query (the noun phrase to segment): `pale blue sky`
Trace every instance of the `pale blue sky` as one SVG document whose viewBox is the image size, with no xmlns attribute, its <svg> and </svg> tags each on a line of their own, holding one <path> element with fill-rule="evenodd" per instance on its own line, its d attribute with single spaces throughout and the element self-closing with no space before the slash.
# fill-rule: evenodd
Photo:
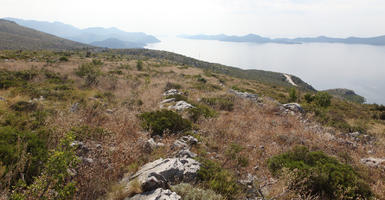
<svg viewBox="0 0 385 200">
<path fill-rule="evenodd" d="M 353 35 L 358 36 L 368 36 L 385 35 L 385 0 L 188 0 L 142 0 L 138 1 L 128 0 L 65 0 L 1 0 L 0 7 L 0 17 L 10 17 L 50 21 L 59 21 L 82 28 L 93 26 L 112 27 L 117 27 L 127 31 L 140 31 L 156 35 L 197 34 L 201 33 L 212 34 L 224 33 L 238 35 L 252 33 L 273 37 L 315 36 L 322 35 L 345 37 Z"/>
</svg>

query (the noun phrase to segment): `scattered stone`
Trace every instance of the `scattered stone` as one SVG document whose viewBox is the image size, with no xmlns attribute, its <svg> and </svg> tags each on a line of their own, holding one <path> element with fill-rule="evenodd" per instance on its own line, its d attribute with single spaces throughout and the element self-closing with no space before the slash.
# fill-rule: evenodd
<svg viewBox="0 0 385 200">
<path fill-rule="evenodd" d="M 349 136 L 353 137 L 357 137 L 361 135 L 361 133 L 359 132 L 355 132 L 351 133 L 348 133 Z"/>
<path fill-rule="evenodd" d="M 180 200 L 181 198 L 179 195 L 172 191 L 167 189 L 167 190 L 160 188 L 156 189 L 156 190 L 140 194 L 138 194 L 131 198 L 126 198 L 123 200 Z"/>
<path fill-rule="evenodd" d="M 75 147 L 76 149 L 77 154 L 81 156 L 82 155 L 84 155 L 89 152 L 89 148 L 82 142 L 78 141 L 75 141 L 70 144 L 71 147 Z"/>
<path fill-rule="evenodd" d="M 174 106 L 170 106 L 167 108 L 172 109 L 179 111 L 182 111 L 188 109 L 193 108 L 195 107 L 190 104 L 184 101 L 178 101 Z"/>
<path fill-rule="evenodd" d="M 166 99 L 160 102 L 160 104 L 164 104 L 172 102 L 175 102 L 176 99 L 174 98 L 169 98 L 171 99 Z"/>
<path fill-rule="evenodd" d="M 0 96 L 0 101 L 5 101 L 6 99 L 5 98 Z"/>
<path fill-rule="evenodd" d="M 112 109 L 106 109 L 106 113 L 111 114 L 114 112 Z"/>
<path fill-rule="evenodd" d="M 370 158 L 365 158 L 361 159 L 361 163 L 362 163 L 368 166 L 373 167 L 380 167 L 385 168 L 385 159 L 378 158 L 368 157 Z"/>
<path fill-rule="evenodd" d="M 190 135 L 186 136 L 184 136 L 180 138 L 180 140 L 190 145 L 194 145 L 198 143 L 198 140 L 194 137 Z"/>
<path fill-rule="evenodd" d="M 163 93 L 163 96 L 180 95 L 182 94 L 182 93 L 175 89 L 171 89 Z"/>
<path fill-rule="evenodd" d="M 282 107 L 287 110 L 292 111 L 296 113 L 303 113 L 304 111 L 302 107 L 301 108 L 300 104 L 296 103 L 290 103 L 286 104 L 283 104 Z"/>
<path fill-rule="evenodd" d="M 183 149 L 179 151 L 176 155 L 176 157 L 181 158 L 194 158 L 198 155 L 194 153 L 187 149 Z"/>
<path fill-rule="evenodd" d="M 152 152 L 155 149 L 161 147 L 165 146 L 164 145 L 163 143 L 156 143 L 154 139 L 152 138 L 151 138 L 145 142 L 144 146 L 144 150 L 148 153 Z"/>
<path fill-rule="evenodd" d="M 82 158 L 82 161 L 88 164 L 92 164 L 94 162 L 92 158 Z"/>
<path fill-rule="evenodd" d="M 230 89 L 229 92 L 234 94 L 239 97 L 247 99 L 254 101 L 258 101 L 258 95 L 256 94 L 252 94 L 245 92 L 235 91 L 237 90 Z"/>
<path fill-rule="evenodd" d="M 240 183 L 246 186 L 251 185 L 253 185 L 255 179 L 256 179 L 253 175 L 252 176 L 249 172 L 247 176 L 245 179 L 239 181 Z"/>
<path fill-rule="evenodd" d="M 79 103 L 77 102 L 73 104 L 70 109 L 70 112 L 77 112 L 79 108 Z"/>
</svg>

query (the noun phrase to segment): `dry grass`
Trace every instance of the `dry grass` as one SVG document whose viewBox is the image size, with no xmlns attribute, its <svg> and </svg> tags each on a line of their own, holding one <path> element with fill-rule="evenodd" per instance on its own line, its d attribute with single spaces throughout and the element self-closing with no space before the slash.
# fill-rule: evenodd
<svg viewBox="0 0 385 200">
<path fill-rule="evenodd" d="M 216 97 L 227 94 L 227 89 L 234 85 L 255 90 L 257 93 L 270 94 L 273 89 L 269 86 L 251 81 L 246 81 L 220 75 L 216 77 L 226 80 L 224 88 L 214 90 L 201 90 L 192 86 L 197 82 L 193 75 L 201 75 L 207 80 L 207 84 L 219 85 L 219 78 L 205 76 L 202 70 L 190 67 L 189 68 L 160 64 L 155 61 L 144 61 L 144 71 L 136 71 L 136 60 L 124 61 L 109 61 L 103 60 L 102 72 L 107 75 L 109 71 L 119 69 L 124 73 L 120 75 L 106 76 L 101 77 L 98 85 L 91 88 L 84 88 L 82 79 L 76 76 L 73 72 L 81 63 L 91 62 L 91 59 L 82 59 L 78 57 L 71 57 L 69 62 L 49 64 L 42 62 L 13 61 L 0 63 L 0 69 L 16 70 L 35 69 L 46 69 L 66 75 L 69 79 L 74 80 L 74 86 L 78 88 L 84 101 L 77 112 L 72 113 L 69 110 L 74 101 L 62 102 L 43 102 L 46 107 L 57 108 L 57 112 L 48 119 L 47 126 L 55 130 L 50 147 L 56 146 L 58 140 L 72 128 L 86 125 L 90 127 L 102 128 L 112 134 L 104 136 L 91 138 L 84 142 L 90 149 L 85 157 L 93 159 L 92 163 L 82 162 L 77 170 L 76 180 L 78 184 L 76 199 L 96 199 L 104 197 L 108 199 L 121 199 L 127 194 L 120 184 L 116 184 L 125 173 L 132 173 L 143 163 L 162 157 L 171 156 L 170 146 L 177 136 L 168 136 L 161 140 L 167 146 L 149 154 L 142 151 L 143 143 L 150 137 L 142 129 L 136 115 L 144 111 L 151 111 L 159 109 L 159 103 L 162 99 L 162 93 L 167 82 L 179 83 L 182 87 L 181 91 L 187 92 L 189 100 L 197 102 L 201 97 Z M 216 111 L 220 114 L 215 118 L 201 120 L 196 124 L 204 144 L 194 150 L 200 152 L 206 151 L 210 153 L 201 155 L 218 160 L 226 168 L 236 172 L 238 177 L 244 177 L 248 172 L 259 177 L 259 186 L 269 185 L 270 191 L 270 197 L 278 197 L 284 199 L 294 194 L 286 193 L 282 196 L 286 189 L 285 181 L 281 180 L 273 184 L 266 163 L 270 157 L 286 151 L 297 145 L 304 145 L 313 150 L 321 150 L 342 160 L 339 153 L 346 152 L 351 158 L 350 164 L 366 175 L 366 179 L 380 199 L 385 199 L 385 173 L 379 169 L 365 167 L 360 164 L 360 158 L 369 156 L 378 157 L 385 157 L 384 141 L 385 127 L 379 125 L 373 126 L 372 133 L 383 133 L 376 145 L 369 146 L 359 143 L 356 148 L 340 143 L 334 138 L 308 128 L 309 124 L 305 124 L 296 116 L 286 116 L 278 114 L 278 108 L 274 103 L 267 101 L 264 106 L 242 99 L 236 98 L 233 111 Z M 237 144 L 244 148 L 239 154 L 248 159 L 248 166 L 239 167 L 237 162 L 226 157 L 226 152 L 232 144 Z M 111 92 L 115 97 L 113 102 L 88 99 L 98 92 Z M 0 91 L 0 96 L 5 96 L 10 103 L 20 100 L 29 100 L 24 96 L 15 96 L 8 99 L 9 91 Z M 126 102 L 134 102 L 138 100 L 142 101 L 141 105 L 131 105 Z M 285 89 L 277 88 L 274 95 L 280 93 L 284 94 Z M 7 106 L 4 102 L 0 102 L 0 109 Z M 372 155 L 367 154 L 369 149 L 374 150 Z M 120 69 L 121 65 L 128 66 L 128 69 Z M 106 113 L 106 109 L 111 109 L 114 113 Z M 140 192 L 137 187 L 133 187 L 135 193 Z M 127 166 L 136 166 L 128 171 Z M 310 196 L 302 199 L 312 199 Z M 341 133 L 335 132 L 336 137 Z M 254 170 L 257 165 L 259 170 Z M 97 148 L 99 143 L 101 147 Z"/>
</svg>

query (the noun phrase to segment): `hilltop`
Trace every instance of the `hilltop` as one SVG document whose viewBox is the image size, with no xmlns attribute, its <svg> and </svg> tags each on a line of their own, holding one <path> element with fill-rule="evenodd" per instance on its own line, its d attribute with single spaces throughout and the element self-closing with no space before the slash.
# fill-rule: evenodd
<svg viewBox="0 0 385 200">
<path fill-rule="evenodd" d="M 28 28 L 18 25 L 11 21 L 0 19 L 0 49 L 37 49 L 63 50 L 80 49 L 89 48 L 93 48 L 92 46 L 80 43 L 57 37 L 53 35 L 48 34 Z"/>
<path fill-rule="evenodd" d="M 283 199 L 340 199 L 384 199 L 385 107 L 380 105 L 355 103 L 332 97 L 326 93 L 293 86 L 284 77 L 268 82 L 258 78 L 248 78 L 245 73 L 230 73 L 233 68 L 199 61 L 172 53 L 139 49 L 135 50 L 71 51 L 0 51 L 0 182 L 0 198 L 23 199 L 155 199 L 154 195 L 167 199 Z M 295 78 L 291 77 L 293 83 L 300 84 Z"/>
<path fill-rule="evenodd" d="M 344 99 L 350 101 L 358 103 L 363 103 L 365 102 L 365 98 L 359 95 L 358 95 L 352 90 L 342 88 L 338 88 L 336 89 L 332 89 L 326 90 L 324 91 L 338 98 Z"/>
</svg>

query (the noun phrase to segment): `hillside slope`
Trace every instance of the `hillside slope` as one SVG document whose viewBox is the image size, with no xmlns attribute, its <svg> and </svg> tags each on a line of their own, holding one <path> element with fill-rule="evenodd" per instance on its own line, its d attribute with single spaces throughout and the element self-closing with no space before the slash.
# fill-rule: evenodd
<svg viewBox="0 0 385 200">
<path fill-rule="evenodd" d="M 90 48 L 91 46 L 68 40 L 64 39 L 48 34 L 18 25 L 16 23 L 6 20 L 0 19 L 0 49 L 39 49 L 62 50 Z"/>
<path fill-rule="evenodd" d="M 357 94 L 353 91 L 348 89 L 340 88 L 336 88 L 338 89 L 329 89 L 324 91 L 338 98 L 344 99 L 349 101 L 359 103 L 363 103 L 365 102 L 365 98 Z"/>
<path fill-rule="evenodd" d="M 80 51 L 0 51 L 0 52 L 0 199 L 73 199 L 77 200 L 90 199 L 112 200 L 131 199 L 154 200 L 158 194 L 180 200 L 190 200 L 191 195 L 195 200 L 296 199 L 303 200 L 316 199 L 335 200 L 358 199 L 378 200 L 385 199 L 385 106 L 353 103 L 330 97 L 325 92 L 297 94 L 296 104 L 284 104 L 292 100 L 290 87 L 266 84 L 254 80 L 237 78 L 205 69 L 177 63 L 173 60 L 129 54 L 116 50 L 98 52 Z"/>
<path fill-rule="evenodd" d="M 239 78 L 258 81 L 262 83 L 283 86 L 290 87 L 294 86 L 289 82 L 287 80 L 284 74 L 276 72 L 252 69 L 244 70 L 239 68 L 227 66 L 215 63 L 211 63 L 199 60 L 171 52 L 157 50 L 141 49 L 125 49 L 123 50 L 111 50 L 112 53 L 116 53 L 120 54 L 137 56 L 145 58 L 151 58 L 164 59 L 168 61 L 171 61 L 176 64 L 183 65 L 192 66 L 211 71 Z M 313 87 L 302 80 L 298 77 L 290 75 L 293 82 L 297 85 L 299 89 L 306 91 L 316 91 Z"/>
</svg>

